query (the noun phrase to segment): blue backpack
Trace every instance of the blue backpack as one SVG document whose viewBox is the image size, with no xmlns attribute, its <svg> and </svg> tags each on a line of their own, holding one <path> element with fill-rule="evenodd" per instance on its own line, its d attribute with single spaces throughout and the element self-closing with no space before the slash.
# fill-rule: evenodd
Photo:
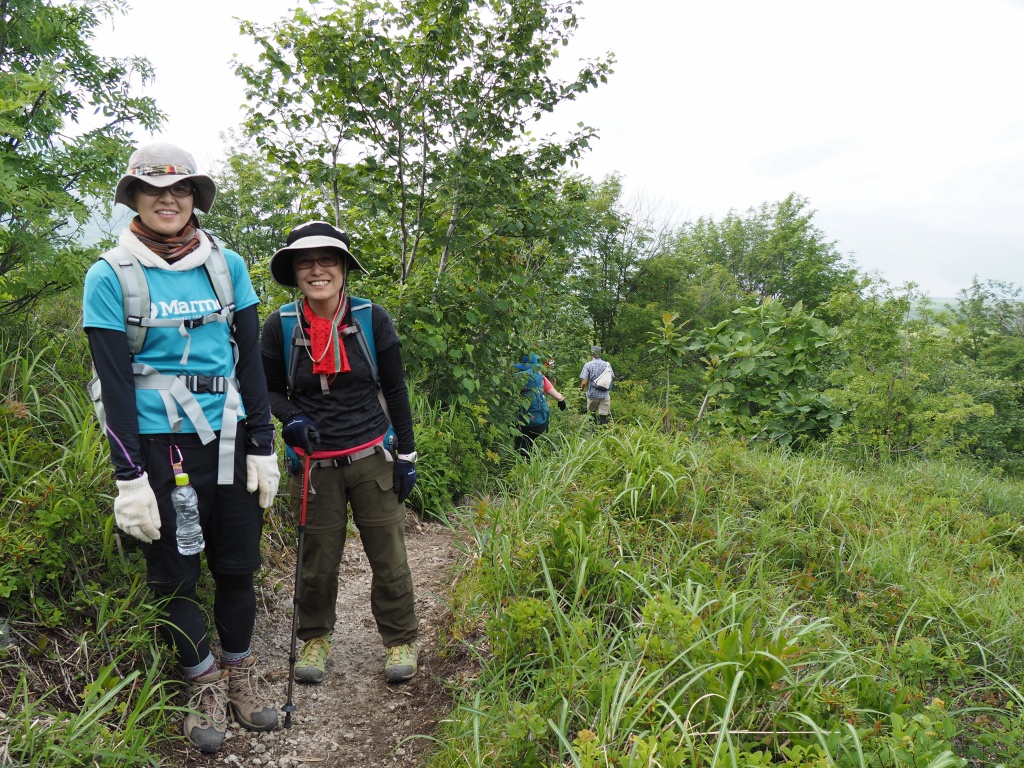
<svg viewBox="0 0 1024 768">
<path fill-rule="evenodd" d="M 354 325 L 350 326 L 349 333 L 355 335 L 360 349 L 369 366 L 376 387 L 378 400 L 385 415 L 390 423 L 391 419 L 388 407 L 383 394 L 377 363 L 376 350 L 372 324 L 372 302 L 366 299 L 349 297 L 349 303 Z M 301 309 L 301 300 L 282 306 L 280 312 L 284 353 L 287 369 L 287 385 L 290 392 L 293 388 L 299 357 L 298 352 L 301 347 L 310 347 L 310 341 L 303 332 L 299 320 Z M 290 446 L 286 446 L 285 453 L 286 464 L 293 473 L 302 464 L 298 456 Z M 397 443 L 397 438 L 393 428 L 390 424 L 384 439 L 384 447 L 391 452 Z"/>
<path fill-rule="evenodd" d="M 527 375 L 526 383 L 521 390 L 521 395 L 530 399 L 529 405 L 523 413 L 521 421 L 523 425 L 538 426 L 548 423 L 550 412 L 544 392 L 544 377 L 534 366 L 539 364 L 536 355 L 524 355 L 523 362 L 515 364 L 516 368 Z"/>
</svg>

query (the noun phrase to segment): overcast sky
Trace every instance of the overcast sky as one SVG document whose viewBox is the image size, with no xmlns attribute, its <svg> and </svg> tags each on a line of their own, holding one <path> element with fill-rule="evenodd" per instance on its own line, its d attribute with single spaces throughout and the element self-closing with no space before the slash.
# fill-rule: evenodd
<svg viewBox="0 0 1024 768">
<path fill-rule="evenodd" d="M 952 296 L 976 276 L 1024 285 L 1024 43 L 1024 0 L 862 0 L 858 3 L 809 0 L 583 0 L 581 26 L 558 66 L 612 51 L 618 60 L 609 82 L 559 111 L 540 130 L 559 130 L 582 121 L 598 128 L 601 137 L 578 169 L 596 179 L 615 171 L 624 177 L 627 191 L 679 221 L 740 211 L 796 193 L 809 198 L 817 224 L 862 270 L 877 271 L 894 285 L 913 280 L 934 297 Z M 183 145 L 207 168 L 224 154 L 220 134 L 241 122 L 242 85 L 230 69 L 231 56 L 252 59 L 255 47 L 238 33 L 237 16 L 266 24 L 287 15 L 295 0 L 178 0 L 170 6 L 135 0 L 133 9 L 100 31 L 94 46 L 102 55 L 146 55 L 156 70 L 156 82 L 146 90 L 169 117 L 162 137 Z"/>
</svg>

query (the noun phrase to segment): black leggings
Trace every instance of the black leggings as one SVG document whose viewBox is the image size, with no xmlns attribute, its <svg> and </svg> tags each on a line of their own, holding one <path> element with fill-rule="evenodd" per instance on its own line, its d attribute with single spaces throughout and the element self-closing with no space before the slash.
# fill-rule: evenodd
<svg viewBox="0 0 1024 768">
<path fill-rule="evenodd" d="M 548 426 L 546 422 L 544 424 L 523 426 L 519 426 L 519 435 L 515 436 L 514 443 L 515 449 L 523 458 L 528 458 L 535 439 L 546 432 Z"/>
<path fill-rule="evenodd" d="M 255 623 L 256 600 L 252 574 L 213 574 L 215 584 L 214 617 L 222 651 L 226 653 L 242 653 L 249 650 Z M 172 593 L 156 593 L 158 599 L 165 599 L 161 622 L 158 628 L 162 638 L 174 648 L 178 662 L 182 667 L 195 667 L 210 654 L 210 648 L 206 624 L 196 596 L 195 586 Z"/>
</svg>

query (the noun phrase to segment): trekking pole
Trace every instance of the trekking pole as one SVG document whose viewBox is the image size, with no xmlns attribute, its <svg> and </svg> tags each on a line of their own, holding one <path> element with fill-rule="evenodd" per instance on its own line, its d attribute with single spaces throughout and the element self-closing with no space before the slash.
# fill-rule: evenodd
<svg viewBox="0 0 1024 768">
<path fill-rule="evenodd" d="M 289 659 L 289 671 L 286 703 L 283 708 L 285 715 L 284 724 L 286 728 L 292 728 L 292 714 L 296 709 L 292 699 L 294 679 L 294 670 L 297 659 L 297 617 L 300 600 L 300 590 L 303 546 L 306 522 L 310 467 L 310 454 L 304 453 L 303 482 L 298 530 L 297 557 L 295 583 L 293 598 L 293 610 Z"/>
</svg>

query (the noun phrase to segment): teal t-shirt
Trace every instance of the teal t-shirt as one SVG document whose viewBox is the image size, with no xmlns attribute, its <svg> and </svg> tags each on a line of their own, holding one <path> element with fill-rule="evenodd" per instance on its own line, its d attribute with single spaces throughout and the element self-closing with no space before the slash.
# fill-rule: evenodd
<svg viewBox="0 0 1024 768">
<path fill-rule="evenodd" d="M 149 327 L 143 348 L 133 361 L 148 365 L 165 375 L 183 374 L 231 377 L 234 367 L 234 352 L 230 342 L 230 330 L 226 322 L 212 322 L 197 328 Z M 179 272 L 143 266 L 151 297 L 151 318 L 193 319 L 202 317 L 218 310 L 220 305 L 205 268 L 201 267 Z M 121 287 L 113 269 L 106 261 L 99 260 L 87 271 L 83 296 L 83 327 L 122 331 L 126 330 Z M 170 432 L 166 409 L 158 391 L 136 389 L 136 398 L 140 434 L 160 434 Z M 224 249 L 224 253 L 232 280 L 236 312 L 259 303 L 243 260 L 237 253 Z M 226 394 L 196 393 L 196 398 L 214 431 L 220 430 Z M 178 407 L 183 432 L 196 432 L 195 426 Z M 181 362 L 187 344 L 188 356 L 186 363 Z"/>
</svg>

